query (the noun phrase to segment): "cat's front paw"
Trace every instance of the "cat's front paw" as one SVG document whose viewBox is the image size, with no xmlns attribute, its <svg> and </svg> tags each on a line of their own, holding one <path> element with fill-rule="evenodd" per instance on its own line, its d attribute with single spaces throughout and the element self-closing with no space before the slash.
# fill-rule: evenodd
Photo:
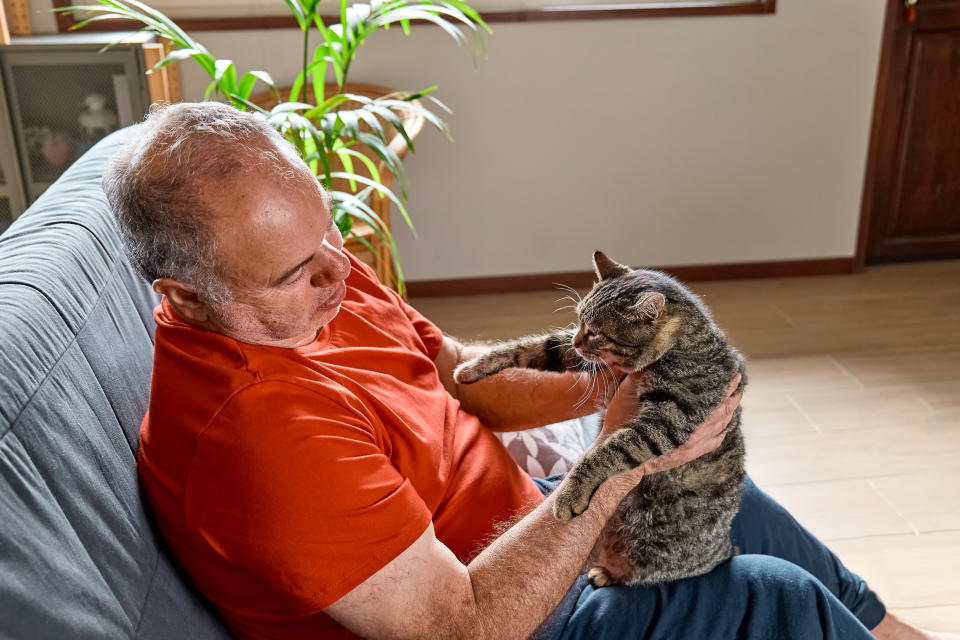
<svg viewBox="0 0 960 640">
<path fill-rule="evenodd" d="M 461 384 L 472 384 L 486 377 L 491 374 L 486 373 L 480 365 L 478 360 L 467 362 L 457 366 L 454 371 L 453 376 L 455 382 Z"/>
<path fill-rule="evenodd" d="M 469 384 L 474 383 L 482 379 L 493 375 L 509 367 L 512 363 L 507 359 L 499 357 L 492 357 L 488 355 L 463 363 L 456 367 L 453 374 L 454 381 L 461 384 Z"/>
<path fill-rule="evenodd" d="M 588 507 L 592 494 L 587 488 L 580 484 L 569 482 L 569 475 L 555 492 L 557 493 L 553 508 L 553 512 L 556 518 L 560 520 L 569 520 L 583 513 Z"/>
</svg>

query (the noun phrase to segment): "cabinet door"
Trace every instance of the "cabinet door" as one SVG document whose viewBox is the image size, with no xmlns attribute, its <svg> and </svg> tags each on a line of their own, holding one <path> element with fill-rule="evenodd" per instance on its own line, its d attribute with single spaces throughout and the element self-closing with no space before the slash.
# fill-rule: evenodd
<svg viewBox="0 0 960 640">
<path fill-rule="evenodd" d="M 960 4 L 952 0 L 920 0 L 905 9 L 903 0 L 888 0 L 883 52 L 875 108 L 876 112 L 865 192 L 864 214 L 868 225 L 865 251 L 868 263 L 921 258 L 960 257 L 960 89 Z"/>
<path fill-rule="evenodd" d="M 21 182 L 17 157 L 15 150 L 10 118 L 7 108 L 7 103 L 2 84 L 0 82 L 0 232 L 6 229 L 17 216 L 25 210 L 26 204 Z"/>
<path fill-rule="evenodd" d="M 95 47 L 77 51 L 54 46 L 48 51 L 4 51 L 2 67 L 27 201 L 32 202 L 75 160 L 106 134 L 120 127 L 139 121 L 147 111 L 148 103 L 141 51 L 138 46 L 125 46 L 98 54 Z"/>
</svg>

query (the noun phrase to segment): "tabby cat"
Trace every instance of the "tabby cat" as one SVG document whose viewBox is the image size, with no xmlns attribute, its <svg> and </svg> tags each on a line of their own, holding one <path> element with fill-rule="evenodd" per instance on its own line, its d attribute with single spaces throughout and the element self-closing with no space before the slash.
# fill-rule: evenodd
<svg viewBox="0 0 960 640">
<path fill-rule="evenodd" d="M 638 466 L 681 445 L 724 398 L 726 388 L 737 373 L 744 374 L 744 359 L 727 341 L 702 302 L 673 278 L 656 271 L 629 269 L 597 251 L 593 261 L 599 280 L 577 306 L 580 327 L 505 343 L 477 359 L 461 364 L 453 374 L 459 383 L 472 383 L 512 366 L 554 371 L 613 365 L 628 373 L 643 371 L 638 415 L 617 431 L 592 445 L 559 485 L 553 513 L 564 521 L 583 513 L 599 484 L 614 474 Z M 730 538 L 731 521 L 738 509 L 745 472 L 744 449 L 739 407 L 733 416 L 722 444 L 715 450 L 675 469 L 646 476 L 625 498 L 604 531 L 591 560 L 590 576 L 597 587 L 612 583 L 651 584 L 704 574 L 736 553 Z"/>
</svg>

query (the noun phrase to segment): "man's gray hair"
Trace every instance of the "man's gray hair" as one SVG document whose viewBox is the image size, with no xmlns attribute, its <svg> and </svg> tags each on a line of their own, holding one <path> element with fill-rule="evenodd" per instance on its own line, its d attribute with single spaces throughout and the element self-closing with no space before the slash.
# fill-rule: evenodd
<svg viewBox="0 0 960 640">
<path fill-rule="evenodd" d="M 261 115 L 242 111 L 218 102 L 177 103 L 153 110 L 145 120 L 130 132 L 130 142 L 113 157 L 105 172 L 102 185 L 119 227 L 131 264 L 149 283 L 164 276 L 191 286 L 205 302 L 218 303 L 230 299 L 230 283 L 219 267 L 217 258 L 218 242 L 210 224 L 214 202 L 203 191 L 212 184 L 228 182 L 256 171 L 273 176 L 282 181 L 310 172 L 294 149 Z"/>
</svg>

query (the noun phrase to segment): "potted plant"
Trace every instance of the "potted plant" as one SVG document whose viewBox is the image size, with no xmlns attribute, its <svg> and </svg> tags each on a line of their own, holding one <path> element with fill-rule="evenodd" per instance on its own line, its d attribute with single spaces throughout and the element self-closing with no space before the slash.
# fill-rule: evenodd
<svg viewBox="0 0 960 640">
<path fill-rule="evenodd" d="M 395 243 L 386 220 L 392 202 L 415 234 L 414 226 L 403 203 L 407 197 L 407 181 L 401 158 L 406 150 L 414 151 L 413 137 L 426 120 L 449 137 L 447 126 L 424 102 L 449 112 L 446 107 L 431 95 L 436 86 L 416 92 L 393 92 L 375 96 L 381 88 L 363 85 L 360 91 L 351 91 L 347 76 L 358 49 L 375 30 L 397 25 L 409 36 L 411 22 L 429 22 L 441 28 L 459 44 L 473 43 L 475 54 L 483 52 L 480 28 L 490 30 L 474 9 L 461 0 L 371 0 L 367 3 L 339 1 L 339 23 L 327 25 L 320 12 L 320 0 L 284 0 L 303 34 L 302 68 L 290 87 L 279 92 L 269 72 L 256 70 L 240 74 L 232 60 L 217 58 L 164 14 L 137 0 L 98 0 L 99 4 L 66 7 L 56 10 L 79 13 L 84 17 L 73 29 L 101 20 L 127 20 L 142 24 L 140 31 L 153 33 L 169 43 L 169 53 L 147 73 L 183 59 L 193 59 L 212 78 L 203 98 L 225 99 L 238 108 L 259 111 L 296 148 L 331 196 L 333 219 L 347 240 L 353 238 L 394 268 L 397 288 L 403 294 L 404 281 Z M 252 91 L 259 82 L 268 87 L 273 106 Z M 308 41 L 311 30 L 317 29 L 323 41 L 310 52 Z M 326 84 L 327 70 L 331 70 L 336 83 Z"/>
</svg>

